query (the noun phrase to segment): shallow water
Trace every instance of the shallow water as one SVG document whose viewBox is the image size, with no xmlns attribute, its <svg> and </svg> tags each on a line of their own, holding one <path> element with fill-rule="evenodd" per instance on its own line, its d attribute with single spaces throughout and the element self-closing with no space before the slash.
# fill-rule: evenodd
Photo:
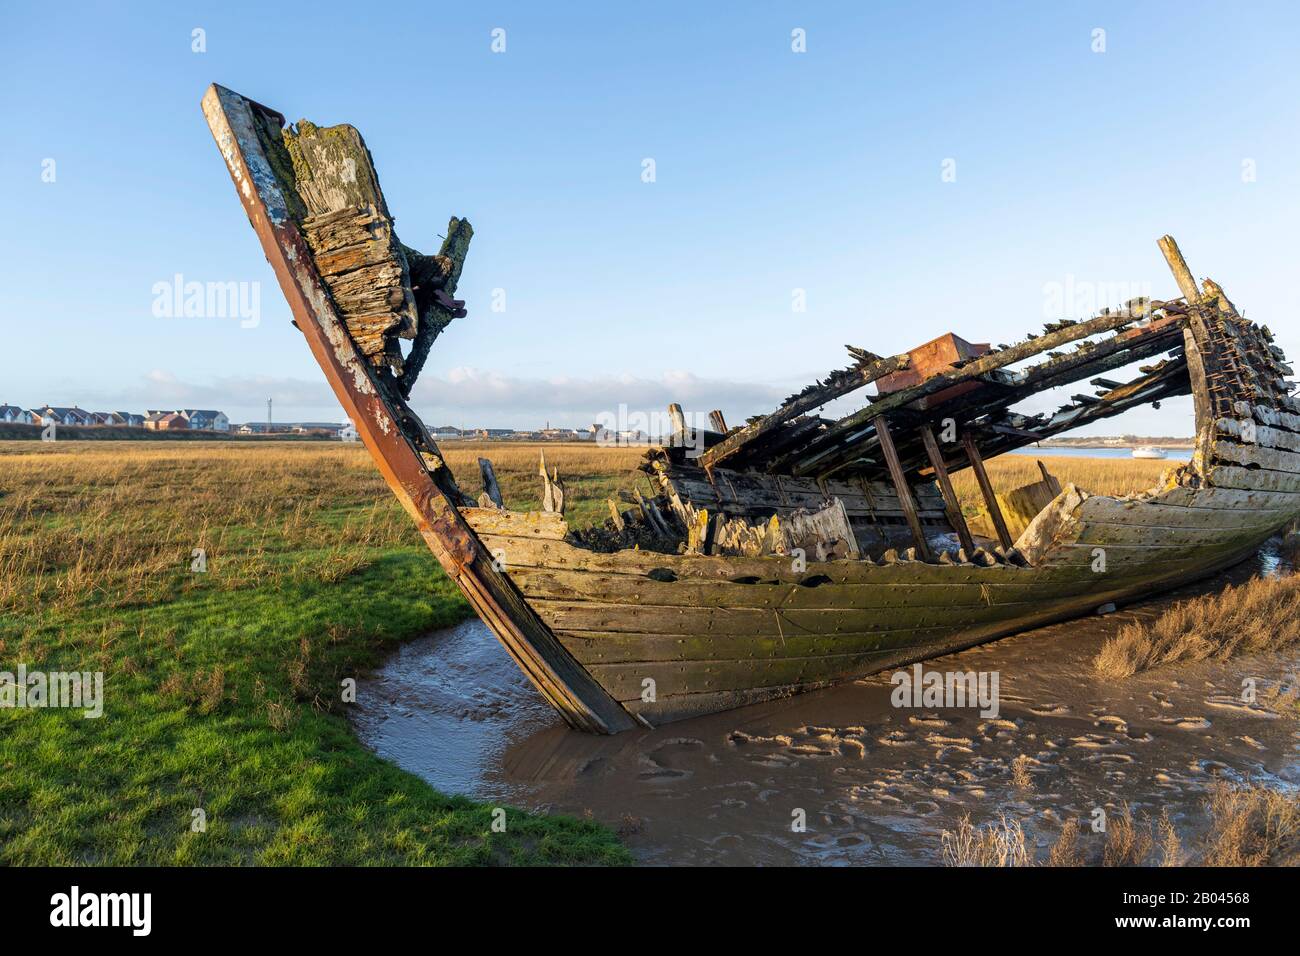
<svg viewBox="0 0 1300 956">
<path fill-rule="evenodd" d="M 932 864 L 940 861 L 940 835 L 968 812 L 977 825 L 1007 813 L 1017 817 L 1038 847 L 1053 843 L 1063 819 L 1079 818 L 1087 841 L 1094 807 L 1115 813 L 1125 802 L 1156 817 L 1164 810 L 1188 839 L 1204 825 L 1204 792 L 1219 776 L 1300 787 L 1300 724 L 1241 701 L 1242 679 L 1255 678 L 1261 689 L 1297 673 L 1299 654 L 1164 668 L 1117 683 L 1094 677 L 1090 658 L 1121 623 L 1155 614 L 1171 600 L 1257 574 L 1293 570 L 1272 544 L 1253 559 L 1209 583 L 1109 615 L 1053 625 L 925 663 L 926 670 L 998 672 L 1001 713 L 988 719 L 967 708 L 904 709 L 893 707 L 887 674 L 784 700 L 612 737 L 596 737 L 567 730 L 478 620 L 407 643 L 360 686 L 354 724 L 365 745 L 444 791 L 513 806 L 594 817 L 618 830 L 636 856 L 648 863 L 745 864 Z M 1015 786 L 1012 761 L 1026 754 L 1031 786 Z M 801 811 L 807 830 L 791 828 Z"/>
<path fill-rule="evenodd" d="M 1054 447 L 1029 446 L 1008 452 L 1008 454 L 1036 457 L 1058 456 L 1071 457 L 1118 459 L 1132 459 L 1132 449 L 1127 447 L 1076 447 L 1070 446 Z M 1167 448 L 1165 460 L 1174 461 L 1190 461 L 1192 453 L 1191 448 Z"/>
</svg>

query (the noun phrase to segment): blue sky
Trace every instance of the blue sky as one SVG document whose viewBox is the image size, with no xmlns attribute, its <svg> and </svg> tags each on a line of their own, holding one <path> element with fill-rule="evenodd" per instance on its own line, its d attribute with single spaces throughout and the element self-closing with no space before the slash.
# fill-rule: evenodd
<svg viewBox="0 0 1300 956">
<path fill-rule="evenodd" d="M 1294 233 L 1299 217 L 1300 14 L 1293 3 L 889 4 L 882 3 L 430 4 L 316 4 L 267 9 L 261 4 L 7 4 L 0 14 L 0 120 L 6 135 L 0 170 L 8 227 L 0 235 L 0 402 L 130 408 L 200 405 L 260 419 L 274 396 L 277 419 L 337 419 L 341 414 L 299 335 L 238 203 L 197 105 L 213 80 L 298 118 L 357 125 L 369 143 L 403 241 L 429 251 L 452 214 L 468 217 L 477 229 L 459 292 L 471 312 L 439 338 L 414 403 L 430 424 L 582 425 L 620 405 L 656 412 L 673 399 L 697 413 L 719 406 L 735 424 L 846 361 L 844 343 L 893 354 L 952 329 L 972 341 L 1013 342 L 1052 318 L 1062 288 L 1080 294 L 1064 314 L 1082 315 L 1093 292 L 1176 293 L 1154 240 L 1175 234 L 1196 274 L 1213 276 L 1248 315 L 1271 326 L 1288 352 L 1300 355 Z M 260 283 L 260 319 L 253 328 L 231 318 L 167 318 L 154 315 L 154 286 L 179 274 L 187 281 Z M 1100 431 L 1191 433 L 1190 403 L 1129 414 Z M 505 29 L 506 52 L 492 53 L 492 29 Z M 806 53 L 791 51 L 793 29 L 806 30 Z M 192 52 L 193 29 L 205 30 L 206 52 Z M 806 312 L 792 311 L 794 289 L 805 290 Z M 642 182 L 644 159 L 655 160 L 655 182 Z M 495 289 L 505 290 L 505 311 L 490 309 Z M 944 160 L 955 160 L 956 181 L 943 181 Z"/>
</svg>

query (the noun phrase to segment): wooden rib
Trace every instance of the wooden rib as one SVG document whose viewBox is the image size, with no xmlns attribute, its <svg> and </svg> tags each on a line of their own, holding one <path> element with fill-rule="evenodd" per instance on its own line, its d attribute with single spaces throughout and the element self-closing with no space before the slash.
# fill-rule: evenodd
<svg viewBox="0 0 1300 956">
<path fill-rule="evenodd" d="M 1131 314 L 1119 313 L 1102 315 L 1046 334 L 1011 347 L 986 354 L 963 365 L 936 373 L 918 384 L 880 397 L 868 407 L 838 421 L 824 432 L 809 448 L 822 448 L 835 443 L 847 433 L 862 428 L 875 418 L 924 397 L 934 394 L 962 381 L 972 380 L 1030 357 L 1066 344 L 1131 324 L 1138 320 Z"/>
<path fill-rule="evenodd" d="M 882 416 L 873 421 L 889 471 L 919 554 L 923 560 L 932 561 L 933 557 L 917 512 L 916 504 L 891 436 L 886 420 Z"/>
<path fill-rule="evenodd" d="M 936 439 L 930 425 L 922 425 L 919 430 L 929 459 L 947 507 L 949 520 L 957 534 L 961 546 L 968 555 L 975 552 L 974 542 L 962 512 L 960 502 L 953 489 L 948 471 Z"/>
<path fill-rule="evenodd" d="M 879 359 L 832 375 L 827 383 L 809 388 L 790 399 L 772 413 L 738 430 L 700 456 L 700 464 L 707 469 L 712 469 L 776 428 L 833 400 L 872 383 L 888 374 L 907 368 L 910 364 L 910 354 L 902 354 Z"/>
<path fill-rule="evenodd" d="M 985 469 L 982 458 L 972 435 L 968 432 L 963 435 L 963 444 L 969 461 L 978 483 L 991 519 L 997 532 L 999 540 L 1003 548 L 1009 550 L 1014 546 L 996 497 L 994 489 Z"/>
</svg>

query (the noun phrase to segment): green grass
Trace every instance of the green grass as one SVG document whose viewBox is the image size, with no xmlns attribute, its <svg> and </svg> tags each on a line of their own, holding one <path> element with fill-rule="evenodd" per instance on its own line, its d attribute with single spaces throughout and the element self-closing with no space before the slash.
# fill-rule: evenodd
<svg viewBox="0 0 1300 956">
<path fill-rule="evenodd" d="M 237 447 L 158 450 L 106 445 L 0 451 L 0 577 L 10 577 L 0 608 L 0 669 L 104 671 L 104 717 L 87 720 L 80 711 L 0 709 L 0 861 L 10 864 L 294 864 L 620 864 L 630 857 L 611 832 L 592 822 L 507 810 L 505 833 L 492 833 L 492 807 L 445 795 L 362 748 L 347 722 L 340 682 L 375 664 L 402 641 L 463 619 L 471 612 L 356 449 Z M 209 572 L 189 572 L 190 545 L 202 539 L 208 548 Z M 206 812 L 206 832 L 192 831 L 194 809 Z"/>
</svg>

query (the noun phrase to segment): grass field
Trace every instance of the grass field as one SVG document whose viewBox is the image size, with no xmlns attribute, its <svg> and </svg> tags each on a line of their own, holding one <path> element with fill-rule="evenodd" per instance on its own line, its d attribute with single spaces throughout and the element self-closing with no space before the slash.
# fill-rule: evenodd
<svg viewBox="0 0 1300 956">
<path fill-rule="evenodd" d="M 66 710 L 0 710 L 0 859 L 10 864 L 225 864 L 624 862 L 628 856 L 610 832 L 588 822 L 510 812 L 505 833 L 491 832 L 491 808 L 444 796 L 361 748 L 347 726 L 339 683 L 378 661 L 395 643 L 462 619 L 470 610 L 437 566 L 360 445 L 305 443 L 60 442 L 0 442 L 0 669 L 103 671 L 106 703 L 100 720 Z M 639 450 L 547 444 L 544 453 L 566 481 L 572 524 L 603 520 L 606 497 L 645 478 L 633 472 Z M 491 456 L 508 506 L 525 510 L 540 503 L 536 445 L 452 443 L 442 449 L 465 490 L 478 493 L 477 456 Z M 1045 458 L 1056 476 L 1096 492 L 1128 493 L 1151 485 L 1167 463 Z M 1011 486 L 1038 479 L 1032 458 L 1006 458 L 990 463 L 995 482 Z M 960 491 L 973 508 L 974 484 L 962 474 Z M 206 832 L 191 829 L 196 809 L 206 813 Z M 197 548 L 205 555 L 206 571 L 192 570 Z"/>
</svg>

